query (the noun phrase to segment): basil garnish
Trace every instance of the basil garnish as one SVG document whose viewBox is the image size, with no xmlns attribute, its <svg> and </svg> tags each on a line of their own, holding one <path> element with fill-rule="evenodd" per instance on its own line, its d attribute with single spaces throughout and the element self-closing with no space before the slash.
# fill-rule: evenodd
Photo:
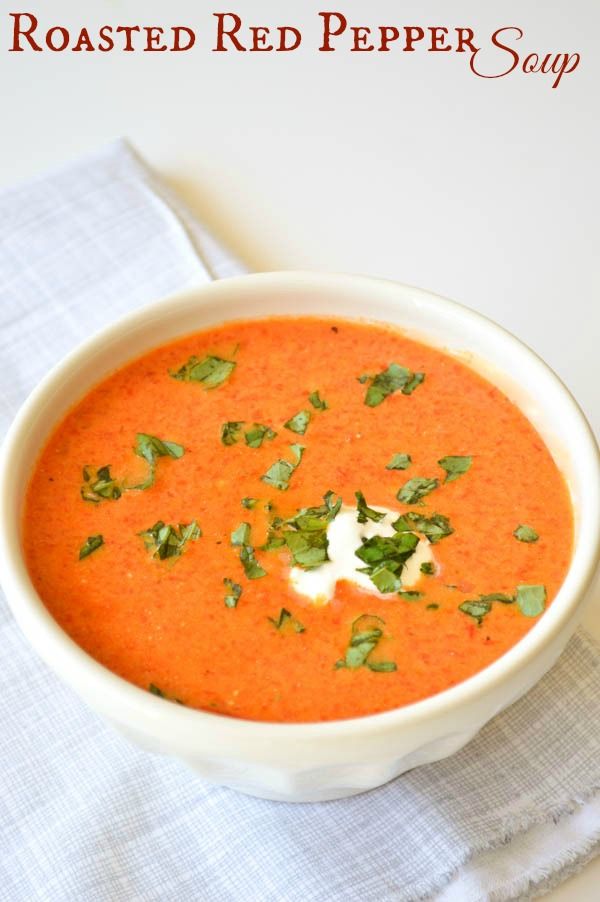
<svg viewBox="0 0 600 902">
<path fill-rule="evenodd" d="M 369 520 L 375 522 L 379 522 L 386 516 L 385 512 L 379 512 L 367 506 L 365 498 L 362 492 L 356 490 L 355 495 L 357 502 L 357 521 L 364 524 Z"/>
<path fill-rule="evenodd" d="M 521 613 L 528 617 L 536 617 L 544 611 L 546 599 L 546 588 L 542 585 L 517 585 L 516 600 L 517 604 Z"/>
<path fill-rule="evenodd" d="M 322 505 L 300 509 L 294 517 L 282 522 L 279 527 L 284 529 L 279 536 L 271 536 L 270 548 L 280 547 L 284 542 L 291 553 L 294 564 L 306 570 L 315 568 L 329 560 L 327 530 L 328 526 L 335 518 L 339 512 L 342 502 L 341 498 L 334 499 L 334 492 L 328 491 L 324 496 Z"/>
<path fill-rule="evenodd" d="M 289 481 L 294 471 L 300 464 L 304 450 L 304 446 L 297 444 L 290 445 L 290 447 L 296 459 L 296 463 L 291 463 L 285 460 L 280 459 L 273 464 L 261 478 L 266 483 L 282 491 L 289 489 Z"/>
<path fill-rule="evenodd" d="M 284 608 L 281 608 L 278 618 L 276 619 L 269 617 L 267 618 L 272 625 L 281 632 L 290 632 L 301 633 L 305 631 L 304 625 L 296 618 L 292 615 L 290 611 Z"/>
<path fill-rule="evenodd" d="M 243 591 L 241 586 L 228 578 L 224 578 L 223 583 L 228 591 L 225 596 L 224 602 L 226 607 L 231 608 L 235 608 Z"/>
<path fill-rule="evenodd" d="M 162 521 L 158 521 L 150 528 L 139 533 L 148 549 L 152 551 L 152 556 L 162 560 L 173 557 L 178 557 L 183 553 L 189 541 L 195 541 L 202 536 L 202 531 L 194 519 L 191 523 L 174 526 L 166 524 Z"/>
<path fill-rule="evenodd" d="M 180 705 L 184 704 L 182 701 L 174 697 L 168 695 L 156 685 L 154 683 L 150 683 L 148 687 L 148 691 L 152 694 L 163 699 L 173 702 Z"/>
<path fill-rule="evenodd" d="M 438 463 L 446 472 L 446 477 L 444 482 L 447 483 L 455 480 L 465 473 L 470 469 L 472 462 L 472 456 L 447 456 L 437 461 Z"/>
<path fill-rule="evenodd" d="M 420 566 L 420 572 L 425 575 L 434 575 L 435 571 L 435 565 L 431 562 L 423 562 Z"/>
<path fill-rule="evenodd" d="M 435 610 L 439 609 L 440 605 L 437 603 L 431 603 L 426 605 L 426 610 Z"/>
<path fill-rule="evenodd" d="M 284 423 L 284 427 L 300 435 L 304 435 L 311 419 L 311 414 L 309 410 L 301 410 L 286 422 Z"/>
<path fill-rule="evenodd" d="M 105 543 L 101 534 L 88 537 L 85 543 L 81 547 L 79 553 L 79 560 L 83 559 L 91 554 Z"/>
<path fill-rule="evenodd" d="M 239 434 L 243 425 L 243 421 L 228 421 L 221 426 L 221 441 L 225 446 L 230 446 L 236 443 L 239 439 Z"/>
<path fill-rule="evenodd" d="M 366 374 L 358 377 L 361 383 L 371 381 L 366 393 L 364 402 L 367 406 L 374 407 L 379 405 L 390 395 L 399 390 L 404 394 L 409 395 L 418 385 L 422 383 L 425 377 L 423 373 L 414 373 L 407 368 L 392 362 L 386 370 L 373 376 Z"/>
<path fill-rule="evenodd" d="M 323 399 L 321 399 L 319 391 L 317 390 L 309 394 L 308 399 L 312 406 L 317 410 L 323 411 L 329 408 L 329 404 Z"/>
<path fill-rule="evenodd" d="M 492 602 L 481 599 L 477 601 L 473 600 L 465 601 L 459 605 L 459 610 L 476 620 L 479 626 L 481 626 L 483 619 L 490 611 L 492 607 Z"/>
<path fill-rule="evenodd" d="M 146 460 L 150 468 L 148 477 L 141 484 L 134 486 L 127 486 L 126 489 L 133 489 L 144 490 L 151 487 L 154 483 L 155 479 L 156 463 L 159 458 L 168 456 L 174 459 L 178 459 L 182 457 L 185 449 L 182 445 L 174 442 L 161 440 L 155 436 L 142 433 L 136 434 L 136 444 L 134 448 L 135 454 Z"/>
<path fill-rule="evenodd" d="M 240 560 L 243 566 L 246 576 L 250 579 L 256 579 L 265 576 L 266 572 L 257 561 L 251 541 L 251 528 L 249 524 L 245 522 L 237 527 L 231 534 L 231 544 L 240 547 Z"/>
<path fill-rule="evenodd" d="M 420 477 L 414 477 L 402 486 L 397 493 L 397 499 L 404 504 L 416 504 L 424 497 L 439 486 L 439 481 L 436 479 L 431 479 Z"/>
<path fill-rule="evenodd" d="M 361 572 L 366 573 L 379 591 L 383 593 L 399 592 L 402 584 L 400 574 L 408 558 L 412 556 L 419 541 L 417 536 L 410 532 L 400 533 L 396 532 L 393 536 L 383 536 L 377 535 L 370 538 L 363 538 L 361 547 L 355 551 L 355 555 L 368 566 L 361 568 L 356 568 Z"/>
<path fill-rule="evenodd" d="M 104 500 L 118 500 L 122 494 L 123 488 L 116 479 L 112 478 L 110 472 L 110 466 L 106 465 L 99 468 L 95 471 L 86 466 L 83 469 L 83 484 L 80 491 L 83 500 L 98 504 Z"/>
<path fill-rule="evenodd" d="M 435 513 L 429 518 L 421 515 L 415 512 L 407 512 L 392 524 L 395 530 L 399 532 L 410 531 L 415 531 L 421 533 L 426 536 L 431 543 L 434 544 L 454 532 L 447 517 L 443 515 Z"/>
<path fill-rule="evenodd" d="M 413 601 L 421 599 L 423 597 L 423 593 L 418 591 L 400 591 L 398 593 L 399 597 L 403 598 L 404 600 Z"/>
<path fill-rule="evenodd" d="M 512 535 L 520 541 L 526 543 L 533 543 L 539 540 L 539 534 L 531 527 L 526 525 L 520 524 L 514 531 Z"/>
<path fill-rule="evenodd" d="M 391 661 L 370 661 L 370 655 L 376 648 L 383 635 L 382 627 L 385 626 L 385 620 L 375 615 L 363 614 L 353 622 L 351 628 L 351 638 L 344 657 L 336 662 L 335 669 L 357 669 L 364 666 L 375 672 L 392 672 L 397 670 L 397 665 Z"/>
<path fill-rule="evenodd" d="M 412 461 L 410 455 L 403 453 L 397 453 L 392 456 L 390 462 L 386 465 L 386 469 L 391 470 L 407 470 Z"/>
<path fill-rule="evenodd" d="M 193 355 L 178 371 L 170 371 L 171 377 L 180 381 L 201 383 L 208 389 L 216 388 L 225 382 L 232 374 L 236 366 L 236 362 L 223 359 L 212 355 L 208 355 L 201 359 Z"/>
<path fill-rule="evenodd" d="M 253 509 L 258 503 L 259 499 L 251 497 L 246 497 L 241 500 L 241 504 L 243 508 L 249 509 Z"/>
<path fill-rule="evenodd" d="M 262 424 L 254 423 L 250 429 L 245 432 L 245 439 L 246 445 L 252 448 L 259 448 L 265 440 L 273 440 L 278 434 L 270 427 Z"/>
</svg>

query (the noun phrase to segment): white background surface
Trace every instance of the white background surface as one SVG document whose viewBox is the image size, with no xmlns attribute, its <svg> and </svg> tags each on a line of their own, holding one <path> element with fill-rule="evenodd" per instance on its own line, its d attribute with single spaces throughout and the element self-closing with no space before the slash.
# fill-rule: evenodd
<svg viewBox="0 0 600 902">
<path fill-rule="evenodd" d="M 387 0 L 325 4 L 245 0 L 223 6 L 194 0 L 94 0 L 4 5 L 0 17 L 0 94 L 1 100 L 0 187 L 35 174 L 117 136 L 126 134 L 200 217 L 254 269 L 307 268 L 362 272 L 415 284 L 459 300 L 493 317 L 525 340 L 552 365 L 572 389 L 600 434 L 600 384 L 597 345 L 600 333 L 599 268 L 597 263 L 600 129 L 598 111 L 600 6 L 595 0 L 498 2 L 409 0 L 401 4 Z M 553 91 L 550 76 L 515 73 L 496 80 L 477 78 L 469 72 L 467 53 L 350 53 L 344 39 L 335 53 L 319 53 L 319 9 L 340 9 L 354 25 L 468 26 L 475 29 L 477 42 L 488 46 L 492 31 L 506 25 L 519 25 L 526 34 L 515 46 L 521 52 L 580 52 L 582 64 Z M 198 33 L 196 48 L 187 53 L 7 53 L 11 29 L 8 10 L 34 11 L 44 26 L 90 27 L 91 34 L 101 24 L 191 25 Z M 214 10 L 235 10 L 251 25 L 295 25 L 303 31 L 303 44 L 296 53 L 214 53 Z M 600 859 L 548 897 L 556 900 L 597 900 Z M 600 638 L 600 603 L 586 617 L 587 626 Z M 491 70 L 501 68 L 507 56 L 486 54 Z"/>
</svg>

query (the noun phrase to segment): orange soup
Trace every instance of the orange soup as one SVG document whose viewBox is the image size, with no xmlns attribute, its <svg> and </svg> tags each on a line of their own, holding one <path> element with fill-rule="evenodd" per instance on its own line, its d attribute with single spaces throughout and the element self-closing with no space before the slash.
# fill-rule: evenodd
<svg viewBox="0 0 600 902">
<path fill-rule="evenodd" d="M 512 647 L 535 623 L 556 594 L 568 568 L 572 549 L 572 512 L 567 487 L 546 446 L 528 420 L 502 392 L 457 359 L 382 325 L 318 318 L 277 318 L 225 324 L 160 346 L 103 380 L 59 423 L 38 460 L 27 493 L 22 536 L 29 570 L 40 596 L 59 624 L 89 654 L 120 676 L 173 702 L 237 717 L 273 721 L 321 721 L 380 712 L 423 699 L 472 676 Z"/>
</svg>

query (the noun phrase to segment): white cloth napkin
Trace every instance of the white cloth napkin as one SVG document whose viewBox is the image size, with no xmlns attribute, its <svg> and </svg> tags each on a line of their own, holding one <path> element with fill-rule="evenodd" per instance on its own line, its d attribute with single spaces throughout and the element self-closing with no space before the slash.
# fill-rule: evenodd
<svg viewBox="0 0 600 902">
<path fill-rule="evenodd" d="M 0 900 L 47 900 L 51 902 L 214 902 L 366 902 L 436 898 L 449 902 L 527 898 L 544 892 L 581 866 L 600 848 L 600 653 L 584 633 L 577 634 L 553 671 L 525 697 L 487 726 L 463 751 L 442 762 L 418 768 L 376 791 L 345 800 L 319 804 L 291 805 L 258 800 L 205 784 L 182 764 L 137 750 L 105 725 L 37 659 L 15 625 L 4 599 L 0 598 Z M 89 333 L 128 310 L 182 286 L 242 269 L 145 168 L 123 141 L 72 165 L 0 195 L 0 430 L 2 434 L 21 401 L 54 362 Z"/>
</svg>

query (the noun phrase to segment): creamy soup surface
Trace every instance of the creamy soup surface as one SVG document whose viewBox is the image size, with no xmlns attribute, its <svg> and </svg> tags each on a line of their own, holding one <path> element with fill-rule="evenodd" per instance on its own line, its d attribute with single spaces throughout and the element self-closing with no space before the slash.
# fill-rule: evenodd
<svg viewBox="0 0 600 902">
<path fill-rule="evenodd" d="M 174 702 L 227 715 L 269 721 L 320 721 L 371 714 L 423 699 L 473 675 L 507 651 L 536 623 L 559 589 L 571 558 L 573 521 L 568 489 L 546 446 L 529 421 L 503 393 L 457 359 L 382 325 L 318 318 L 277 318 L 230 323 L 180 339 L 147 353 L 102 381 L 62 420 L 41 453 L 28 488 L 23 523 L 23 541 L 29 570 L 40 596 L 56 620 L 77 643 L 109 669 L 141 687 Z"/>
</svg>

